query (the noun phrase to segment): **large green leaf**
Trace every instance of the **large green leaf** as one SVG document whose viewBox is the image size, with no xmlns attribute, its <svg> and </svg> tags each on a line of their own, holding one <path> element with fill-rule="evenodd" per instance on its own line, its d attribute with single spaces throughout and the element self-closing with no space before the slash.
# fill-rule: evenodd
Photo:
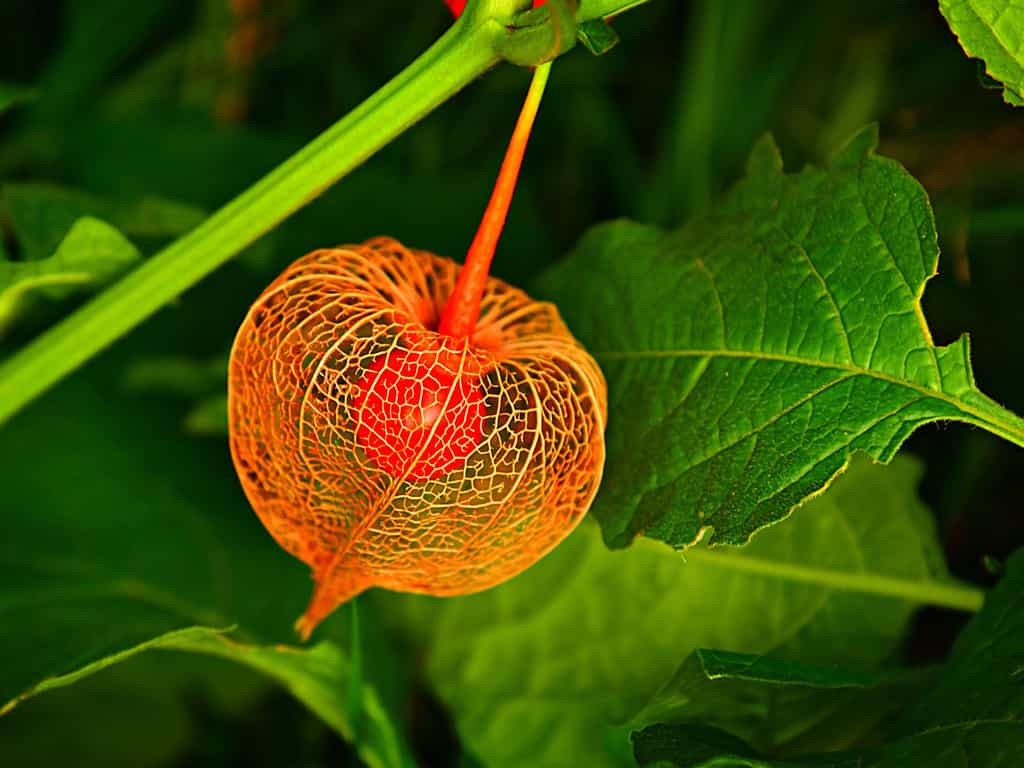
<svg viewBox="0 0 1024 768">
<path fill-rule="evenodd" d="M 0 622 L 6 629 L 0 639 L 0 657 L 13 662 L 0 665 L 0 712 L 28 697 L 71 682 L 148 648 L 172 648 L 222 656 L 252 667 L 276 678 L 341 734 L 356 741 L 364 761 L 377 767 L 408 764 L 408 753 L 372 684 L 362 686 L 362 725 L 358 733 L 350 720 L 348 698 L 349 663 L 337 644 L 344 641 L 338 618 L 326 627 L 323 641 L 308 649 L 289 646 L 292 622 L 307 598 L 310 587 L 303 568 L 282 552 L 263 530 L 240 494 L 223 444 L 191 441 L 179 433 L 177 416 L 143 406 L 136 398 L 111 396 L 110 372 L 118 369 L 109 358 L 60 387 L 5 427 L 0 453 L 3 478 L 4 535 L 0 539 Z"/>
<path fill-rule="evenodd" d="M 834 768 L 902 768 L 906 766 L 1000 768 L 1014 768 L 1024 763 L 1024 646 L 1020 639 L 1024 632 L 1024 550 L 1011 558 L 1007 575 L 990 596 L 982 612 L 970 622 L 955 645 L 949 661 L 932 686 L 925 690 L 918 703 L 893 723 L 889 740 L 881 745 L 858 750 L 807 755 L 782 760 L 766 757 L 729 733 L 702 725 L 651 726 L 634 735 L 635 753 L 639 765 L 677 766 L 681 768 L 709 768 L 713 766 L 749 766 L 753 768 L 789 768 L 793 766 L 816 766 Z"/>
<path fill-rule="evenodd" d="M 139 251 L 122 234 L 105 222 L 89 217 L 84 217 L 75 222 L 52 255 L 47 258 L 31 261 L 0 261 L 0 335 L 15 318 L 21 305 L 29 294 L 36 293 L 52 299 L 60 299 L 84 289 L 94 289 L 113 279 L 140 259 Z"/>
<path fill-rule="evenodd" d="M 1004 85 L 1003 95 L 1006 102 L 1015 106 L 1024 106 L 1024 7 L 1010 0 L 939 0 L 939 7 L 965 52 L 971 57 L 984 60 L 987 73 Z"/>
<path fill-rule="evenodd" d="M 875 156 L 876 130 L 858 134 L 828 168 L 783 175 L 780 155 L 769 139 L 759 143 L 750 160 L 747 176 L 716 209 L 672 233 L 623 221 L 601 226 L 586 235 L 571 257 L 541 279 L 538 293 L 558 302 L 570 325 L 602 365 L 609 383 L 608 457 L 605 476 L 594 510 L 610 545 L 625 546 L 640 532 L 680 548 L 698 540 L 741 544 L 757 529 L 783 518 L 795 505 L 824 488 L 858 450 L 886 463 L 916 426 L 940 419 L 966 420 L 1024 446 L 1024 422 L 983 396 L 974 385 L 966 336 L 946 347 L 934 346 L 919 303 L 926 281 L 936 272 L 937 250 L 932 214 L 924 190 L 896 162 Z"/>
<path fill-rule="evenodd" d="M 400 607 L 413 635 L 427 645 L 428 675 L 455 718 L 463 741 L 489 766 L 562 766 L 569 754 L 576 765 L 607 766 L 628 761 L 625 725 L 639 713 L 696 647 L 713 647 L 747 653 L 775 652 L 802 660 L 870 666 L 889 656 L 898 642 L 915 602 L 945 579 L 931 522 L 913 493 L 920 468 L 908 459 L 884 468 L 861 460 L 827 494 L 797 511 L 791 520 L 760 533 L 745 547 L 694 548 L 683 559 L 666 546 L 648 541 L 624 551 L 609 551 L 602 543 L 596 526 L 586 524 L 543 561 L 507 584 L 482 594 L 452 600 L 387 596 L 387 612 L 395 615 Z"/>
</svg>

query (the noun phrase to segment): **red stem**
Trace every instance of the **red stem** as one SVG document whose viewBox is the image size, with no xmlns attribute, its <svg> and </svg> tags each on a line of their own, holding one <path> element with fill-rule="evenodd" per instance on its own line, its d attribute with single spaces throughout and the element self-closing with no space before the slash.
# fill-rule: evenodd
<svg viewBox="0 0 1024 768">
<path fill-rule="evenodd" d="M 490 200 L 452 292 L 444 308 L 438 329 L 440 333 L 458 338 L 466 338 L 472 335 L 478 318 L 482 296 L 488 279 L 490 265 L 507 216 L 528 141 L 546 83 L 550 66 L 549 62 L 537 67 L 526 98 L 510 141 Z"/>
</svg>

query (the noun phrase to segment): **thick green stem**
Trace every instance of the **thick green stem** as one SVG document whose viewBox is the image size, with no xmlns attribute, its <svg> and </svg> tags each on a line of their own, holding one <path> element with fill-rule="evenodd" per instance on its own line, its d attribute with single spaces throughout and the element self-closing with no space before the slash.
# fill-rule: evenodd
<svg viewBox="0 0 1024 768">
<path fill-rule="evenodd" d="M 508 34 L 505 25 L 485 12 L 492 3 L 479 3 L 412 64 L 334 126 L 205 221 L 193 231 L 164 249 L 136 270 L 25 347 L 0 366 L 0 423 L 76 368 L 311 200 L 497 62 L 496 41 Z"/>
<path fill-rule="evenodd" d="M 516 21 L 527 17 L 528 0 L 473 0 L 451 29 L 411 65 L 334 126 L 206 220 L 201 226 L 153 256 L 150 260 L 38 338 L 0 365 L 0 424 L 63 378 L 332 185 L 503 57 L 533 66 L 551 58 L 551 43 L 562 32 L 553 21 L 544 24 L 543 34 L 534 26 L 517 27 Z M 582 0 L 576 19 L 580 22 L 611 15 L 639 5 L 647 0 Z"/>
</svg>

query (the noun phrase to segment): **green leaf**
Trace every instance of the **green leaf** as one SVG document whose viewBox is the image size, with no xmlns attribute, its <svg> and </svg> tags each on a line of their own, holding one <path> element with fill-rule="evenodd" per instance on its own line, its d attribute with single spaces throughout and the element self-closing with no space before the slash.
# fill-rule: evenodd
<svg viewBox="0 0 1024 768">
<path fill-rule="evenodd" d="M 897 716 L 920 689 L 926 673 L 919 671 L 886 673 L 813 665 L 785 659 L 702 649 L 692 654 L 634 720 L 639 723 L 699 722 L 721 728 L 764 751 L 776 754 L 813 749 L 829 750 L 849 747 L 880 723 Z"/>
<path fill-rule="evenodd" d="M 86 289 L 94 289 L 112 280 L 140 259 L 139 251 L 118 231 L 104 222 L 89 216 L 76 221 L 50 258 L 33 261 L 0 261 L 0 333 L 13 322 L 28 294 L 35 293 L 52 300 L 58 300 Z"/>
<path fill-rule="evenodd" d="M 147 197 L 129 202 L 116 201 L 92 195 L 76 190 L 43 183 L 5 184 L 3 195 L 24 260 L 42 259 L 52 253 L 74 222 L 86 216 L 104 219 L 129 237 L 140 240 L 159 240 L 185 233 L 203 221 L 205 214 L 196 208 L 160 198 Z"/>
<path fill-rule="evenodd" d="M 592 229 L 568 259 L 541 278 L 537 293 L 558 303 L 572 329 L 601 364 L 610 385 L 606 473 L 593 510 L 611 546 L 625 546 L 641 533 L 681 548 L 699 540 L 739 544 L 827 486 L 858 450 L 887 463 L 916 426 L 941 419 L 964 420 L 1024 446 L 1024 422 L 981 394 L 974 384 L 966 336 L 946 347 L 934 346 L 919 303 L 925 284 L 936 271 L 937 249 L 933 218 L 924 190 L 896 162 L 875 156 L 876 130 L 858 134 L 828 167 L 784 176 L 778 151 L 768 138 L 757 144 L 746 176 L 717 208 L 673 233 L 622 221 Z"/>
<path fill-rule="evenodd" d="M 939 8 L 967 56 L 984 60 L 987 74 L 1002 83 L 1004 100 L 1013 106 L 1024 106 L 1024 7 L 1006 0 L 939 0 Z"/>
<path fill-rule="evenodd" d="M 521 4 L 516 0 L 494 0 L 473 4 L 430 48 L 348 115 L 206 219 L 203 224 L 158 253 L 118 285 L 41 335 L 0 365 L 0 422 L 5 422 L 18 410 L 73 370 L 274 227 L 459 90 L 495 64 L 500 58 L 496 48 L 518 36 L 508 33 L 508 23 Z"/>
<path fill-rule="evenodd" d="M 169 641 L 166 647 L 221 656 L 249 666 L 278 681 L 336 731 L 357 744 L 361 758 L 371 766 L 411 766 L 411 758 L 401 737 L 374 689 L 364 684 L 361 689 L 361 720 L 358 738 L 347 705 L 344 692 L 352 670 L 348 659 L 333 643 L 320 643 L 309 649 L 294 648 L 285 646 L 248 646 L 210 635 L 198 635 Z"/>
<path fill-rule="evenodd" d="M 35 92 L 33 89 L 23 86 L 0 82 L 0 115 L 17 105 L 35 98 Z"/>
<path fill-rule="evenodd" d="M 0 541 L 0 622 L 7 629 L 0 639 L 0 657 L 17 662 L 0 666 L 0 711 L 9 710 L 23 699 L 72 682 L 149 648 L 172 648 L 222 656 L 259 670 L 279 681 L 346 738 L 356 737 L 346 710 L 347 660 L 339 649 L 338 620 L 328 623 L 324 641 L 309 649 L 290 647 L 292 622 L 308 598 L 310 586 L 303 567 L 286 555 L 268 536 L 241 496 L 223 445 L 184 438 L 175 417 L 128 397 L 112 398 L 109 374 L 122 368 L 107 357 L 103 365 L 75 378 L 5 427 L 0 456 L 4 472 L 5 529 Z M 407 765 L 409 752 L 381 703 L 372 679 L 362 686 L 363 726 L 356 744 L 364 761 L 373 766 Z"/>
<path fill-rule="evenodd" d="M 590 53 L 596 56 L 604 55 L 618 44 L 619 38 L 613 27 L 602 19 L 595 19 L 580 24 L 577 30 L 577 38 L 587 49 Z"/>
<path fill-rule="evenodd" d="M 205 735 L 202 730 L 209 727 L 208 719 L 239 721 L 263 703 L 274 688 L 273 680 L 238 665 L 207 656 L 169 652 L 142 653 L 80 682 L 35 698 L 0 718 L 0 737 L 6 765 L 23 766 L 73 765 L 77 768 L 160 768 L 182 764 L 181 759 Z"/>
<path fill-rule="evenodd" d="M 1024 551 L 1019 551 L 1008 563 L 1008 573 L 988 599 L 984 608 L 968 625 L 955 644 L 948 664 L 905 715 L 894 722 L 889 740 L 877 747 L 780 759 L 767 757 L 727 732 L 703 726 L 683 725 L 654 725 L 633 735 L 637 763 L 695 768 L 715 766 L 750 766 L 754 768 L 787 768 L 795 766 L 878 768 L 900 768 L 904 766 L 1010 768 L 1024 763 L 1024 679 L 1021 674 L 1024 655 L 1020 639 L 1024 632 Z"/>
<path fill-rule="evenodd" d="M 913 493 L 921 469 L 903 458 L 886 469 L 861 460 L 828 493 L 797 511 L 788 522 L 759 533 L 748 546 L 693 550 L 683 556 L 650 540 L 623 551 L 609 551 L 601 542 L 596 526 L 585 524 L 543 561 L 506 584 L 479 595 L 447 600 L 388 596 L 383 613 L 403 618 L 409 634 L 426 644 L 428 676 L 453 714 L 464 743 L 489 766 L 561 766 L 571 754 L 575 764 L 599 767 L 620 764 L 628 758 L 625 724 L 635 718 L 693 650 L 704 646 L 745 653 L 777 653 L 811 662 L 875 665 L 893 653 L 916 601 L 945 578 L 932 523 Z M 881 582 L 900 589 L 876 590 Z"/>
</svg>

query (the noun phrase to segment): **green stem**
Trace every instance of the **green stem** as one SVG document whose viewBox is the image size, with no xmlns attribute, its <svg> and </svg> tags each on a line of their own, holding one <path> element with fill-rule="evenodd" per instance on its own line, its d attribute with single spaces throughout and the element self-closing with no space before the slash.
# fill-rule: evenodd
<svg viewBox="0 0 1024 768">
<path fill-rule="evenodd" d="M 984 590 L 970 585 L 949 581 L 929 581 L 905 579 L 860 571 L 848 571 L 760 559 L 732 550 L 721 551 L 699 546 L 685 550 L 682 554 L 687 561 L 696 561 L 727 569 L 816 585 L 837 590 L 873 594 L 975 613 L 982 608 L 985 596 Z"/>
<path fill-rule="evenodd" d="M 960 406 L 967 416 L 966 421 L 982 428 L 991 433 L 1020 447 L 1024 447 L 1024 419 L 977 390 L 973 390 L 968 393 L 970 400 L 963 399 L 959 401 Z"/>
<path fill-rule="evenodd" d="M 116 284 L 25 347 L 0 366 L 0 424 L 41 393 L 194 284 L 329 187 L 497 62 L 496 43 L 507 31 L 493 11 L 495 0 L 482 0 L 469 10 L 430 48 L 390 82 L 327 131 L 206 220 L 192 232 L 168 246 Z"/>
<path fill-rule="evenodd" d="M 514 53 L 526 64 L 535 65 L 550 59 L 550 40 L 530 29 L 519 29 L 514 22 L 530 4 L 525 0 L 473 0 L 449 31 L 401 73 L 327 131 L 206 220 L 202 225 L 153 256 L 150 260 L 38 338 L 0 365 L 0 425 L 72 371 L 306 204 L 500 60 L 499 50 L 509 57 Z M 647 0 L 583 0 L 577 16 L 577 22 L 613 15 L 641 4 Z M 552 23 L 547 36 L 557 40 L 558 31 Z M 545 57 L 526 61 L 535 48 Z"/>
</svg>

